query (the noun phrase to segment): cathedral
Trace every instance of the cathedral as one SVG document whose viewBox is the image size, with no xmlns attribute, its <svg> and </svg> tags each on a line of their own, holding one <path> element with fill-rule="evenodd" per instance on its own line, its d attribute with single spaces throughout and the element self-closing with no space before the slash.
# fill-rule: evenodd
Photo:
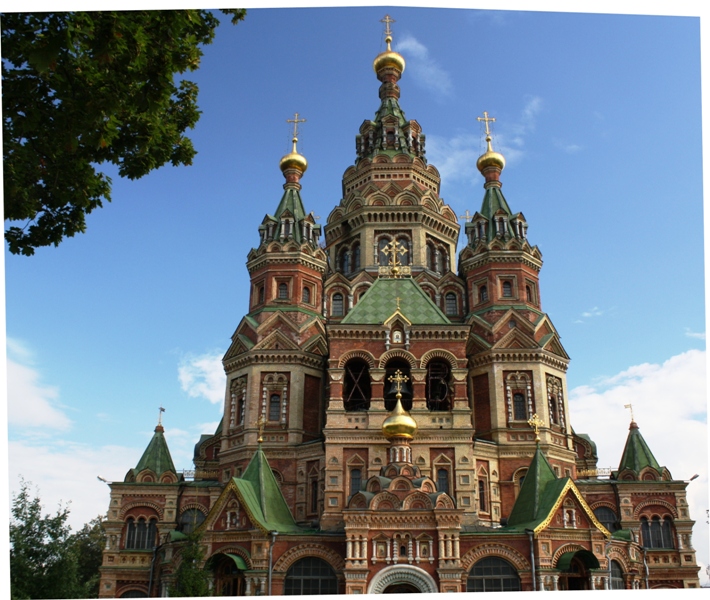
<svg viewBox="0 0 710 600">
<path fill-rule="evenodd" d="M 342 177 L 342 198 L 322 226 L 316 222 L 301 182 L 308 162 L 297 150 L 299 117 L 294 118 L 293 150 L 280 160 L 284 193 L 260 224 L 246 262 L 250 283 L 249 311 L 238 324 L 222 361 L 227 378 L 223 417 L 216 431 L 201 436 L 194 450 L 194 472 L 176 471 L 160 421 L 139 463 L 111 487 L 99 597 L 171 596 L 185 549 L 196 540 L 204 552 L 198 567 L 206 572 L 213 594 L 224 596 L 690 588 L 700 587 L 685 485 L 658 462 L 633 417 L 617 470 L 598 470 L 595 442 L 572 427 L 566 380 L 569 358 L 540 300 L 541 251 L 529 241 L 525 214 L 513 211 L 501 190 L 505 158 L 492 147 L 489 114 L 483 113 L 487 148 L 477 161 L 484 189 L 479 209 L 464 218 L 465 247 L 456 255 L 461 226 L 455 212 L 439 198 L 440 174 L 426 159 L 426 136 L 419 122 L 407 119 L 400 105 L 400 82 L 406 60 L 391 48 L 390 18 L 385 17 L 387 48 L 372 63 L 379 84 L 379 104 L 373 120 L 365 119 L 355 136 L 355 158 Z"/>
</svg>

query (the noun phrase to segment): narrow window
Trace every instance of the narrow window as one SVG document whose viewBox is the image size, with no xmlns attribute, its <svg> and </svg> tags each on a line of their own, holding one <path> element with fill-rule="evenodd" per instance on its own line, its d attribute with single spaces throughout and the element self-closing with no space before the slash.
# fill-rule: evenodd
<svg viewBox="0 0 710 600">
<path fill-rule="evenodd" d="M 437 490 L 440 492 L 449 493 L 449 473 L 448 469 L 444 468 L 439 468 L 437 471 Z"/>
<path fill-rule="evenodd" d="M 352 271 L 356 271 L 360 269 L 360 244 L 356 243 L 353 247 L 352 252 Z"/>
<path fill-rule="evenodd" d="M 521 393 L 515 393 L 513 396 L 513 416 L 514 420 L 527 420 L 527 412 L 525 402 L 525 396 Z"/>
<path fill-rule="evenodd" d="M 318 509 L 318 480 L 314 478 L 311 481 L 310 488 L 311 494 L 310 513 L 317 513 Z"/>
<path fill-rule="evenodd" d="M 449 365 L 446 361 L 439 359 L 433 359 L 427 365 L 427 372 L 425 393 L 427 401 L 427 407 L 432 411 L 446 411 L 450 410 L 450 398 L 451 394 L 450 381 L 450 376 L 451 370 Z"/>
<path fill-rule="evenodd" d="M 344 309 L 343 304 L 343 294 L 337 293 L 332 296 L 332 301 L 331 312 L 332 316 L 343 316 Z"/>
<path fill-rule="evenodd" d="M 504 281 L 502 285 L 502 296 L 508 298 L 512 297 L 512 285 L 510 281 Z"/>
<path fill-rule="evenodd" d="M 445 297 L 445 307 L 446 315 L 449 316 L 458 315 L 457 299 L 456 294 L 452 293 L 447 293 Z"/>
<path fill-rule="evenodd" d="M 478 483 L 479 501 L 479 510 L 482 512 L 488 512 L 487 509 L 486 487 L 486 483 L 483 479 L 479 479 Z"/>
<path fill-rule="evenodd" d="M 127 528 L 125 548 L 130 549 L 135 548 L 136 540 L 136 529 L 135 522 L 133 518 L 129 518 L 127 521 Z"/>
<path fill-rule="evenodd" d="M 265 299 L 264 287 L 263 285 L 258 288 L 258 300 L 259 304 L 263 304 Z"/>
<path fill-rule="evenodd" d="M 306 287 L 304 287 L 302 291 L 302 302 L 308 304 L 310 304 L 311 300 L 311 295 L 310 288 Z"/>
<path fill-rule="evenodd" d="M 350 471 L 350 492 L 351 496 L 358 493 L 361 487 L 361 471 L 359 468 L 355 468 Z"/>
<path fill-rule="evenodd" d="M 661 528 L 662 546 L 664 548 L 675 548 L 674 539 L 670 517 L 665 517 L 662 524 Z"/>
<path fill-rule="evenodd" d="M 487 286 L 482 284 L 479 288 L 479 302 L 486 302 L 488 299 Z"/>
<path fill-rule="evenodd" d="M 283 282 L 278 284 L 278 298 L 281 299 L 288 299 L 288 284 Z"/>
<path fill-rule="evenodd" d="M 526 285 L 526 292 L 527 300 L 529 303 L 533 303 L 533 296 L 531 287 L 528 285 Z"/>
<path fill-rule="evenodd" d="M 280 395 L 276 394 L 272 394 L 270 398 L 269 407 L 269 421 L 279 421 L 280 413 Z"/>
</svg>

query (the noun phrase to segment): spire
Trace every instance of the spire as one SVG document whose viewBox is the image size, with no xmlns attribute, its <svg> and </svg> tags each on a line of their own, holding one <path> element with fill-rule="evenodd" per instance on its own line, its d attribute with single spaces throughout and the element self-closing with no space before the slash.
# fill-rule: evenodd
<svg viewBox="0 0 710 600">
<path fill-rule="evenodd" d="M 154 481 L 160 481 L 167 472 L 177 477 L 177 473 L 174 466 L 168 446 L 164 436 L 164 428 L 160 422 L 155 426 L 154 434 L 146 449 L 135 468 L 130 470 L 126 477 L 126 481 L 133 480 L 143 471 L 148 470 L 152 471 L 156 478 Z M 162 417 L 163 408 L 160 412 Z"/>
<path fill-rule="evenodd" d="M 668 469 L 660 466 L 641 434 L 638 426 L 636 422 L 632 420 L 629 427 L 629 432 L 625 446 L 622 455 L 617 474 L 623 478 L 623 472 L 632 473 L 635 479 L 639 478 L 642 471 L 648 468 L 654 469 L 659 477 Z"/>
</svg>

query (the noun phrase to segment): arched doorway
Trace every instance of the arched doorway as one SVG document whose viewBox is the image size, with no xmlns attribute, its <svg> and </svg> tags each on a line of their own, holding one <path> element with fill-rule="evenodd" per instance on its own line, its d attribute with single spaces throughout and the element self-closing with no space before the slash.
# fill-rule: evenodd
<svg viewBox="0 0 710 600">
<path fill-rule="evenodd" d="M 221 553 L 211 557 L 205 567 L 211 569 L 214 575 L 214 588 L 217 596 L 245 596 L 245 584 L 244 571 L 248 568 L 243 558 L 235 554 Z"/>
<path fill-rule="evenodd" d="M 560 589 L 567 590 L 586 590 L 593 589 L 591 585 L 590 570 L 600 568 L 598 560 L 593 553 L 587 550 L 579 550 L 575 552 L 566 552 L 559 557 L 556 567 L 560 572 Z"/>
<path fill-rule="evenodd" d="M 393 593 L 401 594 L 402 593 L 421 593 L 420 589 L 413 585 L 408 583 L 396 583 L 387 587 L 382 593 L 386 594 Z"/>
<path fill-rule="evenodd" d="M 396 593 L 435 593 L 439 592 L 438 585 L 431 575 L 419 567 L 411 565 L 392 565 L 381 570 L 374 575 L 368 586 L 367 594 Z"/>
</svg>

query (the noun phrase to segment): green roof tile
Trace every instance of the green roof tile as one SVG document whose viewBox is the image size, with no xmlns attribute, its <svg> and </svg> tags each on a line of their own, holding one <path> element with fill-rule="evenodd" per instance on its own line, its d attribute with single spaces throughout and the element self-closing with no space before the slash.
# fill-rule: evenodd
<svg viewBox="0 0 710 600">
<path fill-rule="evenodd" d="M 439 325 L 452 324 L 449 320 L 412 278 L 390 279 L 380 278 L 375 282 L 351 311 L 342 320 L 342 324 L 355 324 L 362 325 L 366 324 L 377 325 L 381 324 L 394 314 L 397 308 L 397 299 L 399 298 L 400 313 L 413 325 Z"/>
</svg>

